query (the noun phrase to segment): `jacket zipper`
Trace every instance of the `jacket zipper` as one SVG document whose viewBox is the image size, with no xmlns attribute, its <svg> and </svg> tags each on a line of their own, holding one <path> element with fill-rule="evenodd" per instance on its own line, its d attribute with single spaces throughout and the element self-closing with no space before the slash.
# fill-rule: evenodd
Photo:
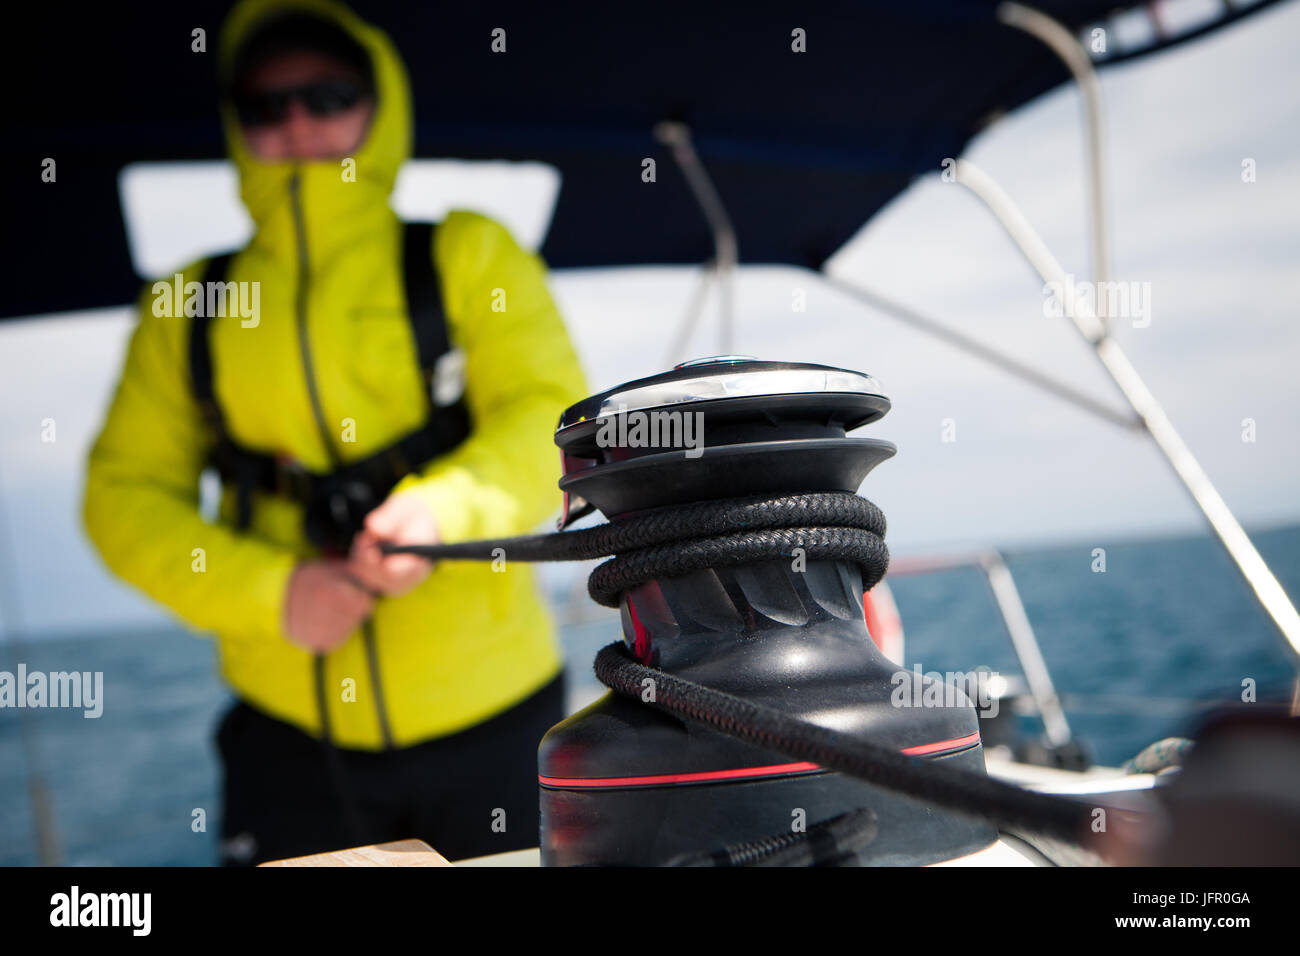
<svg viewBox="0 0 1300 956">
<path fill-rule="evenodd" d="M 310 269 L 304 219 L 301 202 L 299 172 L 295 170 L 290 181 L 290 190 L 298 256 L 299 282 L 296 291 L 296 325 L 302 363 L 313 414 L 319 434 L 333 468 L 338 468 L 342 463 L 332 441 L 326 424 L 315 378 L 307 327 L 307 291 L 310 278 Z"/>
<path fill-rule="evenodd" d="M 342 462 L 330 436 L 315 378 L 307 326 L 307 293 L 310 276 L 310 270 L 305 225 L 301 201 L 299 170 L 295 169 L 290 180 L 290 194 L 298 255 L 299 281 L 296 291 L 296 326 L 301 359 L 314 418 L 321 439 L 333 468 L 339 468 Z M 377 648 L 372 622 L 368 618 L 363 624 L 363 637 L 371 683 L 375 698 L 376 713 L 384 747 L 389 750 L 394 746 L 387 717 L 379 671 Z M 323 731 L 328 734 L 327 696 L 324 691 L 324 669 L 323 660 L 316 673 Z"/>
</svg>

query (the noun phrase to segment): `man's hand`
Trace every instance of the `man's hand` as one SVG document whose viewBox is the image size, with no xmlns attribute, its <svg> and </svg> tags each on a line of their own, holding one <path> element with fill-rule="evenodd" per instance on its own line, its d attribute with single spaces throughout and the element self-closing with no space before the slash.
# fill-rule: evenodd
<svg viewBox="0 0 1300 956">
<path fill-rule="evenodd" d="M 345 562 L 337 560 L 310 560 L 299 563 L 292 573 L 287 590 L 285 605 L 285 629 L 289 641 L 302 649 L 315 653 L 327 653 L 340 646 L 372 611 L 374 598 L 350 573 Z"/>
<path fill-rule="evenodd" d="M 348 563 L 349 570 L 365 587 L 387 596 L 400 596 L 409 592 L 425 580 L 432 568 L 432 562 L 414 555 L 384 555 L 379 548 L 381 542 L 396 544 L 432 544 L 438 542 L 438 526 L 434 515 L 421 498 L 409 492 L 392 496 L 367 516 L 363 530 L 355 537 Z"/>
</svg>

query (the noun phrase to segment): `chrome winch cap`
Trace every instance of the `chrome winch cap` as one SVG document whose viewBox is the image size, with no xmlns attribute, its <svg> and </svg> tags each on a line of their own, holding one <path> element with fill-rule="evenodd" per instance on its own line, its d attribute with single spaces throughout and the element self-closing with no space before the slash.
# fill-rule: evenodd
<svg viewBox="0 0 1300 956">
<path fill-rule="evenodd" d="M 670 503 L 791 491 L 855 491 L 867 472 L 897 451 L 892 444 L 877 439 L 848 437 L 846 433 L 885 416 L 891 406 L 878 381 L 868 374 L 819 364 L 760 360 L 749 356 L 728 355 L 690 361 L 659 374 L 625 383 L 575 403 L 561 415 L 554 439 L 562 454 L 563 474 L 559 484 L 566 497 L 560 527 L 597 508 L 611 518 Z"/>
<path fill-rule="evenodd" d="M 836 396 L 835 405 L 840 411 L 857 407 L 861 413 L 845 421 L 846 431 L 874 421 L 886 414 L 891 405 L 878 380 L 866 373 L 817 364 L 760 360 L 750 355 L 724 355 L 696 359 L 681 363 L 669 371 L 622 384 L 579 401 L 563 412 L 557 426 L 557 444 L 561 444 L 559 434 L 572 427 L 631 411 L 673 410 L 700 403 L 748 399 L 780 401 L 801 398 L 817 401 L 819 396 Z"/>
</svg>

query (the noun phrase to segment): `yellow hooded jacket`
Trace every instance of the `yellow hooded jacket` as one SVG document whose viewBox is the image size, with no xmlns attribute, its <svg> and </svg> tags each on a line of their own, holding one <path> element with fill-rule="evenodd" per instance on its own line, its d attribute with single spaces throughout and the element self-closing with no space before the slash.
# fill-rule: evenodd
<svg viewBox="0 0 1300 956">
<path fill-rule="evenodd" d="M 343 175 L 342 161 L 266 163 L 248 154 L 227 103 L 222 120 L 256 235 L 231 263 L 228 281 L 261 283 L 257 325 L 232 317 L 211 321 L 214 388 L 232 438 L 251 449 L 290 455 L 315 473 L 330 471 L 327 436 L 344 463 L 367 457 L 422 424 L 427 408 L 406 308 L 401 270 L 401 224 L 387 202 L 399 166 L 411 153 L 412 113 L 404 67 L 387 37 L 330 0 L 250 0 L 234 8 L 223 30 L 223 63 L 263 17 L 293 9 L 330 18 L 350 33 L 372 56 L 377 102 L 369 134 L 355 156 L 355 182 Z M 189 319 L 163 314 L 152 286 L 145 288 L 122 377 L 89 463 L 83 510 L 87 530 L 109 568 L 197 628 L 218 634 L 222 673 L 240 698 L 317 736 L 322 732 L 311 655 L 285 640 L 283 615 L 286 584 L 297 561 L 311 555 L 296 503 L 258 494 L 249 531 L 233 530 L 233 494 L 225 493 L 220 523 L 206 523 L 198 512 L 198 481 L 212 439 L 193 397 L 187 362 Z M 473 433 L 464 443 L 398 484 L 429 502 L 445 542 L 525 533 L 558 505 L 559 456 L 550 439 L 560 411 L 586 393 L 583 378 L 537 256 L 521 249 L 501 225 L 473 212 L 453 211 L 436 231 L 432 249 L 453 346 L 463 350 Z M 504 571 L 478 562 L 443 562 L 413 593 L 376 603 L 374 660 L 358 633 L 325 659 L 324 697 L 332 739 L 341 746 L 366 749 L 408 745 L 473 726 L 525 698 L 556 676 L 562 661 L 530 567 L 507 559 Z M 204 261 L 183 269 L 184 281 L 202 281 Z M 318 427 L 310 394 L 314 386 L 326 428 Z M 384 741 L 381 705 L 392 733 Z"/>
</svg>

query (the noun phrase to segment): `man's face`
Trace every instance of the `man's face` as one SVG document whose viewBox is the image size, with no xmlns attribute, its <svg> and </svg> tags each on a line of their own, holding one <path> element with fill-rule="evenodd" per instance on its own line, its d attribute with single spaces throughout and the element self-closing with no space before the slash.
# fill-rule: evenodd
<svg viewBox="0 0 1300 956">
<path fill-rule="evenodd" d="M 298 51 L 275 55 L 250 70 L 240 85 L 236 98 L 242 133 L 250 151 L 260 159 L 271 161 L 332 159 L 350 155 L 363 143 L 374 109 L 374 99 L 366 94 L 356 71 L 320 52 Z"/>
</svg>

